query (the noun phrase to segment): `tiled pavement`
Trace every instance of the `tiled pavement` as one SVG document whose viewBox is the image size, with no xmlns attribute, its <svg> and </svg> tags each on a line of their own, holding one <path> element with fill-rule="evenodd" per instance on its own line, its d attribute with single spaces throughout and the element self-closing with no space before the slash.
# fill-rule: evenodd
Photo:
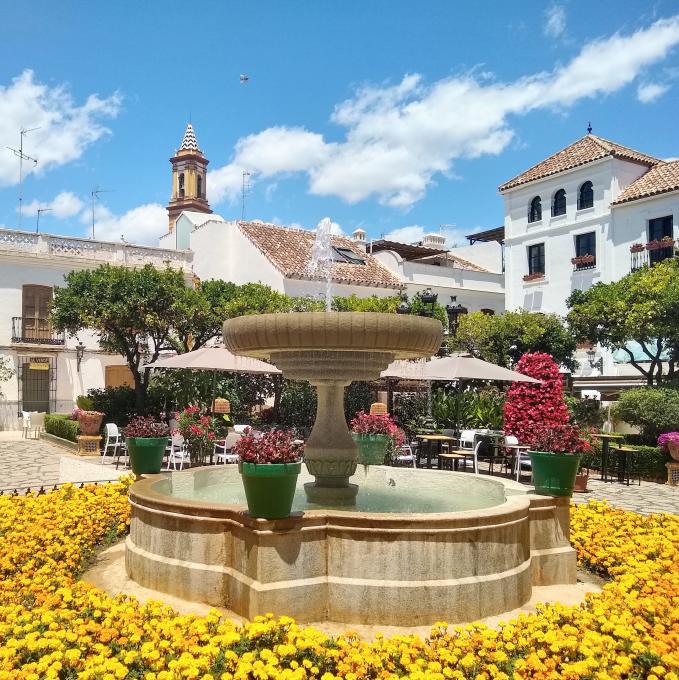
<svg viewBox="0 0 679 680">
<path fill-rule="evenodd" d="M 39 440 L 16 439 L 8 440 L 3 437 L 0 441 L 0 489 L 53 484 L 59 482 L 60 457 L 67 454 L 61 449 Z M 659 512 L 667 512 L 679 514 L 679 487 L 671 487 L 665 484 L 645 482 L 628 486 L 614 482 L 604 483 L 591 476 L 587 485 L 590 491 L 586 493 L 574 494 L 573 501 L 577 503 L 584 503 L 591 499 L 606 500 L 612 505 L 644 514 Z"/>
</svg>

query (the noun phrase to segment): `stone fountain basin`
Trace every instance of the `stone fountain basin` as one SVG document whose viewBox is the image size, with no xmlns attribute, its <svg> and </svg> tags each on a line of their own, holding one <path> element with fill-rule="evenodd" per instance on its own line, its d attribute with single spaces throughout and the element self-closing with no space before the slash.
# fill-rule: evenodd
<svg viewBox="0 0 679 680">
<path fill-rule="evenodd" d="M 390 476 L 398 493 L 418 496 L 429 487 L 448 488 L 448 498 L 480 493 L 484 495 L 483 507 L 454 511 L 404 512 L 352 511 L 328 508 L 305 509 L 284 520 L 269 521 L 252 518 L 243 503 L 199 500 L 206 487 L 221 485 L 234 491 L 239 480 L 236 466 L 225 466 L 214 480 L 215 468 L 200 468 L 138 481 L 130 489 L 132 516 L 126 548 L 126 573 L 140 585 L 190 600 L 225 607 L 248 619 L 267 612 L 295 617 L 299 622 L 330 621 L 352 624 L 415 626 L 442 620 L 454 623 L 507 612 L 529 601 L 533 585 L 575 584 L 575 553 L 568 542 L 569 499 L 530 495 L 515 482 L 480 477 L 467 473 L 371 467 L 370 474 Z M 312 477 L 303 472 L 300 484 Z M 227 491 L 225 499 L 237 499 Z"/>
</svg>

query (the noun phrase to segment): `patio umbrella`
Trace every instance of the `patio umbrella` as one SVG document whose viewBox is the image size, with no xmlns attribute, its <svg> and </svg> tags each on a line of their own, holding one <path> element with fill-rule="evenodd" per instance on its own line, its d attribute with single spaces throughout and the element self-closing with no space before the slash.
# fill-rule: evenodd
<svg viewBox="0 0 679 680">
<path fill-rule="evenodd" d="M 164 368 L 206 370 L 212 371 L 211 404 L 214 404 L 216 384 L 216 372 L 223 372 L 258 374 L 282 374 L 280 370 L 272 365 L 254 358 L 236 355 L 223 347 L 204 347 L 197 350 L 160 359 L 145 365 L 141 368 Z"/>
<path fill-rule="evenodd" d="M 429 361 L 413 361 L 398 360 L 393 362 L 381 373 L 381 377 L 416 380 L 437 381 L 472 380 L 484 380 L 502 382 L 521 382 L 540 383 L 541 381 L 515 371 L 469 356 L 458 355 L 447 357 L 437 357 Z"/>
</svg>

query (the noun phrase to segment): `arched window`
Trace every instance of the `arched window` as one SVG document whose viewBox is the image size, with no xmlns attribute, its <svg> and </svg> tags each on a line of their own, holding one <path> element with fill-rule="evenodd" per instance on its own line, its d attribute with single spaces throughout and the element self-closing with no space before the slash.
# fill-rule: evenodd
<svg viewBox="0 0 679 680">
<path fill-rule="evenodd" d="M 203 177 L 199 175 L 197 178 L 197 197 L 199 198 L 203 198 L 203 190 L 202 185 Z"/>
<path fill-rule="evenodd" d="M 532 200 L 530 204 L 528 215 L 528 222 L 530 223 L 540 221 L 542 218 L 541 204 L 541 200 L 539 196 L 535 196 Z"/>
<path fill-rule="evenodd" d="M 578 203 L 578 209 L 580 210 L 593 207 L 594 201 L 593 189 L 593 185 L 591 181 L 585 181 L 581 186 L 579 190 Z"/>
<path fill-rule="evenodd" d="M 184 173 L 180 173 L 178 177 L 178 193 L 180 198 L 184 198 L 185 192 L 185 178 Z"/>
<path fill-rule="evenodd" d="M 552 216 L 566 215 L 566 194 L 564 189 L 559 189 L 554 195 L 552 204 L 552 208 L 551 212 Z"/>
</svg>

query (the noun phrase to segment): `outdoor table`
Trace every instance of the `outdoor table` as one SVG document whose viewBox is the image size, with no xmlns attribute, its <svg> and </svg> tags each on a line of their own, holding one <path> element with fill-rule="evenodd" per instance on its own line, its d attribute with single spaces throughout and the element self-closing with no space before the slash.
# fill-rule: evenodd
<svg viewBox="0 0 679 680">
<path fill-rule="evenodd" d="M 417 435 L 418 439 L 426 441 L 429 445 L 427 447 L 427 468 L 431 468 L 431 464 L 432 452 L 431 448 L 433 442 L 437 443 L 437 465 L 438 469 L 441 469 L 441 454 L 443 441 L 450 443 L 456 441 L 456 438 L 444 435 L 430 434 Z"/>
<path fill-rule="evenodd" d="M 459 462 L 460 460 L 465 461 L 465 469 L 466 467 L 466 459 L 473 456 L 473 450 L 467 449 L 456 449 L 456 450 L 443 453 L 439 453 L 439 460 L 448 461 L 452 461 L 454 471 L 458 471 Z M 439 468 L 443 468 L 442 463 L 439 464 Z"/>
<path fill-rule="evenodd" d="M 629 463 L 633 456 L 638 450 L 626 447 L 620 447 L 609 450 L 609 454 L 613 453 L 621 458 L 620 465 L 617 466 L 617 481 L 620 483 L 625 483 L 628 487 L 630 483 L 631 472 Z M 641 475 L 639 475 L 639 484 L 641 484 Z"/>
<path fill-rule="evenodd" d="M 611 441 L 624 440 L 624 436 L 601 433 L 593 436 L 602 441 L 602 462 L 600 474 L 601 481 L 610 481 L 607 479 L 608 469 L 608 459 Z"/>
</svg>

